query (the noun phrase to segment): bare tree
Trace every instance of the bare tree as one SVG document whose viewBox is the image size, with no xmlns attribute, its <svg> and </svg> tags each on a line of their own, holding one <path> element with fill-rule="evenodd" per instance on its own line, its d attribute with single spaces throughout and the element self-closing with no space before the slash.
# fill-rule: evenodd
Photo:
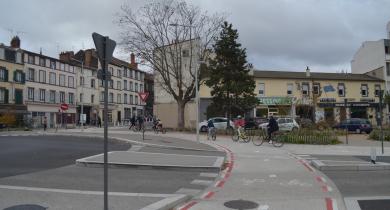
<svg viewBox="0 0 390 210">
<path fill-rule="evenodd" d="M 195 95 L 195 77 L 196 71 L 200 82 L 202 74 L 197 69 L 199 60 L 205 60 L 209 55 L 209 49 L 219 32 L 224 19 L 223 15 L 217 14 L 208 15 L 207 11 L 203 11 L 198 7 L 188 4 L 184 1 L 169 0 L 149 2 L 140 8 L 132 8 L 129 4 L 122 5 L 116 21 L 122 29 L 121 36 L 121 44 L 127 52 L 135 52 L 140 58 L 144 60 L 146 65 L 154 71 L 156 83 L 177 102 L 178 108 L 178 128 L 184 128 L 184 114 L 185 106 Z"/>
</svg>

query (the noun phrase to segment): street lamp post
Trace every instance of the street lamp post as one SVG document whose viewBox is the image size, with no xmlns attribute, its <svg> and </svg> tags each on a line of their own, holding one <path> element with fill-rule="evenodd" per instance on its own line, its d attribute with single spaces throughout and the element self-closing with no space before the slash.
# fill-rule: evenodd
<svg viewBox="0 0 390 210">
<path fill-rule="evenodd" d="M 85 80 L 84 77 L 83 64 L 85 63 L 81 60 L 79 60 L 72 58 L 71 59 L 73 60 L 80 63 L 81 65 L 81 72 L 83 80 L 83 83 L 81 85 L 83 97 L 84 97 L 83 90 Z M 80 118 L 81 130 L 84 131 L 83 116 L 83 100 L 84 99 L 80 98 L 81 108 Z"/>
</svg>

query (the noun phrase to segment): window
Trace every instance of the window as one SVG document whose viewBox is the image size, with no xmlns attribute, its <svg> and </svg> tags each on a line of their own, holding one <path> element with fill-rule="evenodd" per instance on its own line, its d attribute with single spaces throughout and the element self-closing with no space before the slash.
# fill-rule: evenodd
<svg viewBox="0 0 390 210">
<path fill-rule="evenodd" d="M 389 48 L 389 46 L 385 46 L 385 54 L 389 54 L 390 53 Z"/>
<path fill-rule="evenodd" d="M 368 97 L 368 88 L 367 84 L 362 84 L 361 87 L 361 93 L 362 97 Z"/>
<path fill-rule="evenodd" d="M 135 96 L 135 104 L 138 104 L 138 96 Z"/>
<path fill-rule="evenodd" d="M 83 102 L 83 93 L 80 93 L 80 100 L 78 101 Z"/>
<path fill-rule="evenodd" d="M 135 91 L 136 92 L 138 92 L 138 83 L 134 83 Z"/>
<path fill-rule="evenodd" d="M 91 102 L 93 105 L 94 101 L 94 95 L 92 93 L 91 98 Z"/>
<path fill-rule="evenodd" d="M 32 55 L 28 55 L 28 63 L 33 64 L 34 64 L 34 56 Z"/>
<path fill-rule="evenodd" d="M 80 77 L 80 86 L 84 86 L 84 77 Z"/>
<path fill-rule="evenodd" d="M 135 71 L 135 79 L 138 80 L 138 76 L 139 72 L 137 71 Z"/>
<path fill-rule="evenodd" d="M 42 83 L 46 83 L 46 72 L 42 70 L 39 70 L 39 82 Z"/>
<path fill-rule="evenodd" d="M 344 83 L 339 83 L 338 86 L 338 95 L 341 97 L 345 97 L 345 87 Z"/>
<path fill-rule="evenodd" d="M 74 102 L 74 94 L 73 93 L 69 93 L 68 95 L 69 99 L 69 104 L 73 104 Z"/>
<path fill-rule="evenodd" d="M 8 90 L 3 88 L 0 88 L 0 103 L 8 103 Z"/>
<path fill-rule="evenodd" d="M 320 84 L 313 84 L 313 94 L 318 95 L 320 94 Z"/>
<path fill-rule="evenodd" d="M 60 103 L 65 103 L 65 92 L 61 91 L 60 94 Z"/>
<path fill-rule="evenodd" d="M 140 80 L 143 81 L 144 79 L 144 74 L 140 72 Z"/>
<path fill-rule="evenodd" d="M 103 102 L 104 100 L 104 94 L 103 90 L 100 94 L 99 99 L 100 97 L 100 102 Z"/>
<path fill-rule="evenodd" d="M 113 67 L 109 67 L 109 71 L 111 74 L 112 77 L 113 75 Z"/>
<path fill-rule="evenodd" d="M 39 65 L 41 66 L 45 66 L 45 59 L 43 58 L 39 58 Z"/>
<path fill-rule="evenodd" d="M 73 76 L 69 76 L 68 79 L 68 87 L 74 88 L 74 77 Z"/>
<path fill-rule="evenodd" d="M 288 95 L 292 95 L 293 93 L 293 84 L 289 83 L 291 84 L 287 84 L 287 93 Z"/>
<path fill-rule="evenodd" d="M 142 84 L 139 84 L 139 88 L 140 92 L 143 92 L 143 88 Z"/>
<path fill-rule="evenodd" d="M 111 81 L 108 81 L 109 88 L 113 89 L 113 80 L 109 80 Z"/>
<path fill-rule="evenodd" d="M 133 91 L 133 82 L 130 82 L 129 86 L 129 90 L 132 91 Z"/>
<path fill-rule="evenodd" d="M 34 88 L 30 88 L 29 86 L 28 91 L 28 100 L 34 101 Z"/>
<path fill-rule="evenodd" d="M 91 79 L 91 88 L 95 88 L 95 79 Z"/>
<path fill-rule="evenodd" d="M 52 69 L 56 69 L 56 62 L 52 60 L 50 62 L 50 68 Z"/>
<path fill-rule="evenodd" d="M 127 69 L 124 69 L 123 72 L 123 76 L 126 77 L 127 77 Z"/>
<path fill-rule="evenodd" d="M 259 83 L 259 94 L 260 96 L 264 96 L 265 92 L 265 84 L 263 83 Z"/>
<path fill-rule="evenodd" d="M 375 87 L 375 96 L 378 97 L 380 96 L 381 86 L 378 84 L 376 84 Z"/>
<path fill-rule="evenodd" d="M 124 86 L 123 89 L 126 90 L 127 90 L 127 80 L 124 80 L 123 82 Z"/>
<path fill-rule="evenodd" d="M 1 68 L 0 66 L 0 80 L 3 81 L 8 81 L 8 72 L 5 68 Z"/>
<path fill-rule="evenodd" d="M 124 94 L 124 98 L 123 103 L 125 104 L 129 103 L 128 102 L 127 98 L 128 100 L 127 94 Z"/>
<path fill-rule="evenodd" d="M 386 62 L 386 68 L 387 76 L 390 76 L 390 62 Z"/>
<path fill-rule="evenodd" d="M 50 72 L 49 75 L 49 84 L 54 85 L 56 85 L 56 73 L 52 72 Z"/>
<path fill-rule="evenodd" d="M 17 61 L 16 60 L 16 52 L 12 50 L 6 49 L 5 50 L 5 60 L 13 62 Z"/>
<path fill-rule="evenodd" d="M 121 90 L 121 82 L 119 81 L 117 81 L 117 89 L 120 90 Z"/>
<path fill-rule="evenodd" d="M 39 95 L 40 101 L 44 102 L 45 100 L 45 90 L 44 89 L 40 89 L 40 93 L 39 91 L 40 94 Z"/>
<path fill-rule="evenodd" d="M 308 95 L 309 93 L 309 84 L 307 83 L 302 83 L 302 95 Z"/>
<path fill-rule="evenodd" d="M 59 84 L 61 86 L 65 86 L 65 75 L 61 74 L 59 76 L 59 81 L 60 79 Z"/>
<path fill-rule="evenodd" d="M 52 90 L 50 92 L 50 103 L 55 103 L 56 101 L 56 91 Z"/>
<path fill-rule="evenodd" d="M 117 72 L 117 76 L 119 77 L 123 76 L 121 74 L 121 70 L 118 69 Z"/>
<path fill-rule="evenodd" d="M 35 81 L 35 70 L 31 68 L 29 68 L 28 71 L 27 79 L 30 81 Z"/>
<path fill-rule="evenodd" d="M 109 93 L 109 97 L 108 101 L 109 103 L 113 103 L 113 97 L 114 97 L 113 93 Z"/>
<path fill-rule="evenodd" d="M 121 101 L 121 94 L 117 94 L 117 103 L 119 103 L 120 105 Z"/>
<path fill-rule="evenodd" d="M 133 104 L 133 95 L 130 95 L 130 104 Z"/>
<path fill-rule="evenodd" d="M 60 70 L 64 71 L 65 69 L 65 64 L 64 63 L 60 63 Z"/>
<path fill-rule="evenodd" d="M 14 72 L 14 81 L 20 83 L 24 83 L 23 72 L 19 70 L 18 70 Z"/>
</svg>

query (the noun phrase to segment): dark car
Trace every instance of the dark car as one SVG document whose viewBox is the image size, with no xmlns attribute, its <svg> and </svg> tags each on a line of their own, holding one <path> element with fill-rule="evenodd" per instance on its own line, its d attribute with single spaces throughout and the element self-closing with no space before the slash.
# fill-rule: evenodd
<svg viewBox="0 0 390 210">
<path fill-rule="evenodd" d="M 352 118 L 343 121 L 337 125 L 332 128 L 339 129 L 344 129 L 348 128 L 348 131 L 353 131 L 357 133 L 361 133 L 364 132 L 368 134 L 373 130 L 373 129 L 370 122 L 366 119 L 360 118 Z"/>
</svg>

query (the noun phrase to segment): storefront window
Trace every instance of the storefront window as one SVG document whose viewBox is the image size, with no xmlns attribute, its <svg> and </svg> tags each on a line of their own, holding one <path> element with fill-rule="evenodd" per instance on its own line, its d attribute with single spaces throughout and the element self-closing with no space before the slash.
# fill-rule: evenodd
<svg viewBox="0 0 390 210">
<path fill-rule="evenodd" d="M 339 83 L 338 86 L 338 94 L 340 97 L 344 97 L 345 95 L 345 85 L 343 83 Z"/>
</svg>

